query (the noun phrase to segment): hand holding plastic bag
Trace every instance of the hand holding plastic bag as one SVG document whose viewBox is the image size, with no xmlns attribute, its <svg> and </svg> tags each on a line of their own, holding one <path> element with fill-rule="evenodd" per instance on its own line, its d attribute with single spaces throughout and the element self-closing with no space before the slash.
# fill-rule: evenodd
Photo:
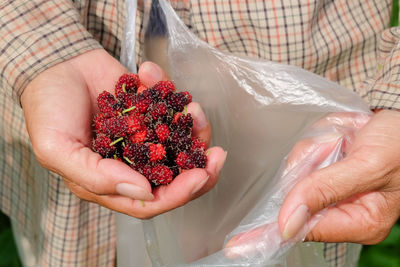
<svg viewBox="0 0 400 267">
<path fill-rule="evenodd" d="M 332 152 L 338 142 L 342 142 L 343 153 L 347 156 L 341 161 L 307 175 L 296 184 L 286 197 L 279 214 L 278 222 L 283 241 L 294 237 L 304 224 L 317 213 L 326 208 L 320 217 L 319 221 L 306 236 L 306 241 L 329 242 L 351 242 L 365 244 L 375 244 L 384 240 L 398 218 L 398 202 L 400 198 L 399 161 L 400 138 L 397 134 L 399 130 L 400 114 L 395 111 L 381 111 L 371 117 L 365 114 L 347 113 L 334 113 L 317 122 L 310 130 L 311 133 L 323 132 L 332 126 L 338 133 L 303 139 L 295 145 L 287 160 L 287 170 L 300 163 L 305 158 L 310 158 L 308 154 L 313 153 L 314 162 L 307 162 L 312 165 Z M 257 249 L 257 241 L 271 233 L 273 225 L 266 225 L 234 236 L 226 245 L 226 256 L 233 257 L 254 254 Z"/>
<path fill-rule="evenodd" d="M 294 145 L 285 162 L 285 167 L 282 173 L 282 180 L 294 173 L 295 178 L 291 178 L 292 182 L 296 183 L 295 188 L 299 185 L 303 184 L 302 188 L 304 192 L 299 192 L 293 197 L 308 195 L 319 185 L 316 180 L 311 177 L 319 171 L 314 172 L 316 169 L 325 167 L 327 161 L 338 161 L 348 153 L 357 131 L 366 124 L 371 117 L 366 114 L 345 112 L 347 113 L 333 113 L 320 120 L 310 127 L 304 137 Z M 327 212 L 319 213 L 313 219 L 308 207 L 304 204 L 300 204 L 286 199 L 286 206 L 283 204 L 278 217 L 278 222 L 258 227 L 249 231 L 238 234 L 233 237 L 227 242 L 225 252 L 226 256 L 232 258 L 241 257 L 250 255 L 256 253 L 257 249 L 261 247 L 260 242 L 264 242 L 267 250 L 269 245 L 274 244 L 282 244 L 286 242 L 290 243 L 304 238 L 307 231 L 311 229 L 309 235 L 313 235 L 313 226 L 317 220 L 323 220 L 328 213 Z M 338 222 L 335 220 L 336 231 L 332 232 L 337 236 Z M 290 212 L 290 204 L 295 205 L 295 210 Z M 329 159 L 328 156 L 336 155 L 338 159 Z M 314 199 L 313 204 L 317 205 L 322 203 Z M 334 176 L 330 175 L 327 179 L 334 180 Z M 276 242 L 270 242 L 273 235 Z M 318 193 L 325 192 L 322 188 Z M 288 219 L 289 215 L 292 215 L 290 221 Z M 304 230 L 303 227 L 308 224 Z M 325 230 L 332 231 L 329 228 Z M 314 241 L 312 237 L 310 241 Z M 304 184 L 306 180 L 308 183 Z"/>
</svg>

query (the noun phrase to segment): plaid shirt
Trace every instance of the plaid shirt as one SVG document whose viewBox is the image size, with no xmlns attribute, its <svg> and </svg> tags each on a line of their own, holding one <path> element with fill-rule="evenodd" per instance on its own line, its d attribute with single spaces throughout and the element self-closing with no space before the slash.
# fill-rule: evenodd
<svg viewBox="0 0 400 267">
<path fill-rule="evenodd" d="M 42 71 L 58 63 L 95 48 L 103 47 L 118 59 L 125 15 L 123 0 L 28 0 L 0 1 L 0 86 L 1 90 L 0 107 L 1 120 L 0 127 L 0 208 L 9 215 L 18 234 L 17 238 L 27 266 L 112 266 L 115 261 L 115 224 L 112 212 L 95 204 L 82 201 L 69 192 L 59 176 L 40 167 L 35 158 L 24 123 L 23 113 L 19 104 L 19 98 L 27 84 Z M 391 1 L 387 0 L 307 0 L 269 1 L 170 0 L 173 6 L 181 18 L 195 34 L 220 50 L 299 66 L 337 82 L 359 93 L 373 108 L 400 109 L 400 29 L 388 27 L 391 10 Z M 346 244 L 325 244 L 325 256 L 332 266 L 341 266 L 352 260 L 346 254 Z M 137 58 L 139 64 L 143 57 L 142 49 L 144 41 L 143 18 L 143 9 L 140 5 L 137 12 Z"/>
</svg>

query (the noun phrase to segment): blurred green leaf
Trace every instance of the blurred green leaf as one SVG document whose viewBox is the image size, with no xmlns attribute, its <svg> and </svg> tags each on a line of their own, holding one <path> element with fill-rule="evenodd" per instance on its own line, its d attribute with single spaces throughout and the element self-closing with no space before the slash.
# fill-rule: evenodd
<svg viewBox="0 0 400 267">
<path fill-rule="evenodd" d="M 6 266 L 13 267 L 22 266 L 19 260 L 19 256 L 16 247 L 14 240 L 13 235 L 11 228 L 6 228 L 1 231 L 0 236 L 0 266 Z"/>
<path fill-rule="evenodd" d="M 390 24 L 393 28 L 393 26 L 398 26 L 399 24 L 399 0 L 393 0 L 392 10 L 392 14 Z"/>
<path fill-rule="evenodd" d="M 0 212 L 0 267 L 22 267 L 17 250 L 12 231 L 10 222 L 8 217 L 4 214 Z"/>
</svg>

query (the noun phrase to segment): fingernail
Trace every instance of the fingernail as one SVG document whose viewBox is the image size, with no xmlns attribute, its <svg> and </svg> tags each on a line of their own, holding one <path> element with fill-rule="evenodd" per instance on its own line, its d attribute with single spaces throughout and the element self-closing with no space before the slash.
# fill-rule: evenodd
<svg viewBox="0 0 400 267">
<path fill-rule="evenodd" d="M 344 135 L 340 133 L 330 133 L 332 134 L 327 134 L 319 136 L 317 136 L 313 138 L 316 142 L 321 143 L 326 143 L 335 141 L 339 139 Z"/>
<path fill-rule="evenodd" d="M 207 177 L 196 185 L 192 191 L 192 195 L 196 193 L 205 185 L 208 180 L 210 176 L 207 176 Z"/>
<path fill-rule="evenodd" d="M 161 68 L 157 65 L 153 63 L 149 62 L 147 62 L 142 64 L 142 67 L 141 65 L 142 71 L 146 72 L 146 75 L 149 75 L 153 81 L 158 81 L 162 80 L 163 76 Z"/>
<path fill-rule="evenodd" d="M 221 170 L 226 160 L 227 156 L 227 151 L 225 151 L 225 155 L 216 163 L 216 173 L 218 174 Z"/>
<path fill-rule="evenodd" d="M 125 183 L 119 183 L 121 184 L 117 184 L 116 189 L 117 193 L 123 196 L 124 196 L 138 200 L 145 200 L 145 201 L 154 199 L 154 195 L 151 193 L 136 185 Z"/>
<path fill-rule="evenodd" d="M 296 236 L 296 235 L 301 229 L 307 221 L 309 219 L 310 215 L 308 207 L 303 204 L 296 208 L 296 209 L 290 216 L 285 226 L 284 230 L 282 234 L 282 239 L 285 241 L 292 238 Z"/>
<path fill-rule="evenodd" d="M 200 106 L 201 105 L 196 105 L 191 112 L 193 115 L 196 122 L 195 125 L 197 128 L 198 129 L 200 130 L 206 127 L 207 125 L 207 119 L 205 115 Z"/>
</svg>

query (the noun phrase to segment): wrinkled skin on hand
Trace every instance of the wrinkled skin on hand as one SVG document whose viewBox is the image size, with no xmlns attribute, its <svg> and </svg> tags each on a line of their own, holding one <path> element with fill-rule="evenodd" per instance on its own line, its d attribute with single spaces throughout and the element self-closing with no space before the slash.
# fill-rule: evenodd
<svg viewBox="0 0 400 267">
<path fill-rule="evenodd" d="M 113 93 L 115 83 L 122 74 L 128 72 L 122 65 L 101 48 L 83 54 L 47 69 L 30 82 L 22 95 L 21 100 L 27 127 L 35 154 L 40 164 L 46 168 L 61 175 L 67 187 L 77 196 L 81 199 L 97 203 L 107 208 L 139 218 L 149 218 L 183 205 L 209 191 L 216 183 L 225 160 L 226 154 L 220 147 L 209 148 L 207 169 L 194 169 L 181 174 L 170 184 L 166 186 L 161 186 L 152 191 L 151 186 L 146 178 L 123 163 L 112 159 L 102 159 L 100 155 L 91 150 L 93 116 L 99 112 L 97 106 L 97 97 L 104 89 Z M 210 127 L 198 103 L 191 103 L 188 107 L 194 118 L 194 135 L 209 141 L 211 133 Z M 165 73 L 155 64 L 148 62 L 142 65 L 139 70 L 139 76 L 144 84 L 151 86 L 160 80 L 168 79 Z M 128 184 L 130 188 L 122 187 L 116 188 L 121 184 Z"/>
<path fill-rule="evenodd" d="M 318 222 L 306 236 L 305 241 L 328 242 L 350 242 L 364 244 L 375 244 L 384 240 L 400 216 L 400 112 L 395 111 L 383 110 L 372 115 L 348 113 L 334 113 L 324 118 L 315 124 L 310 131 L 318 132 L 326 128 L 332 127 L 336 129 L 336 133 L 323 136 L 306 138 L 296 144 L 289 155 L 287 161 L 288 170 L 313 152 L 318 151 L 315 160 L 317 164 L 332 151 L 340 138 L 344 135 L 344 150 L 346 157 L 340 161 L 322 169 L 312 172 L 302 179 L 290 190 L 281 207 L 278 219 L 278 231 L 283 242 L 291 240 L 317 213 L 321 216 Z M 250 253 L 256 249 L 254 240 L 271 233 L 272 225 L 264 225 L 248 232 L 244 232 L 230 239 L 226 245 L 226 256 L 235 257 Z"/>
</svg>

